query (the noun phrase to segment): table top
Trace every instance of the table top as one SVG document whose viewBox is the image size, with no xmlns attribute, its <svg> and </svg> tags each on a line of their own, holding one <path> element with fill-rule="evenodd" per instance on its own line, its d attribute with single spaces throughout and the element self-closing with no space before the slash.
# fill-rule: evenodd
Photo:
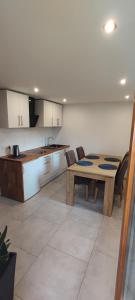
<svg viewBox="0 0 135 300">
<path fill-rule="evenodd" d="M 70 171 L 84 173 L 98 175 L 106 177 L 110 177 L 115 178 L 117 170 L 105 170 L 98 167 L 101 164 L 110 164 L 114 165 L 118 167 L 120 162 L 110 162 L 105 160 L 104 158 L 111 157 L 117 158 L 121 160 L 122 158 L 119 156 L 110 155 L 102 154 L 92 154 L 99 156 L 99 159 L 92 159 L 84 158 L 81 160 L 86 160 L 91 162 L 94 164 L 90 166 L 82 166 L 75 164 L 74 164 L 67 169 L 68 170 Z"/>
</svg>

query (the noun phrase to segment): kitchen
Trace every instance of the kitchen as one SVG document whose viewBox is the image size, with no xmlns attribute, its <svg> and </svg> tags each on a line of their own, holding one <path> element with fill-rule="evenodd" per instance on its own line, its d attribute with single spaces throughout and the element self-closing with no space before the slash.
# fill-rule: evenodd
<svg viewBox="0 0 135 300">
<path fill-rule="evenodd" d="M 54 141 L 54 136 L 44 137 L 42 146 L 27 150 L 28 146 L 22 149 L 23 153 L 20 154 L 19 146 L 15 145 L 6 147 L 5 151 L 7 151 L 9 155 L 1 157 L 0 161 L 1 171 L 1 191 L 3 196 L 22 202 L 26 201 L 40 191 L 43 186 L 66 170 L 66 162 L 65 153 L 68 149 L 70 145 L 52 144 L 49 143 Z M 0 120 L 0 127 L 12 129 L 16 128 L 20 129 L 32 127 L 41 128 L 51 128 L 53 135 L 53 127 L 55 130 L 55 140 L 57 140 L 57 135 L 61 136 L 61 130 L 63 126 L 63 106 L 60 104 L 44 100 L 37 100 L 26 95 L 6 90 L 0 90 L 0 104 L 2 108 Z M 131 126 L 129 122 L 127 139 L 129 139 Z M 130 110 L 133 105 L 128 103 L 130 118 L 132 114 Z M 125 153 L 128 148 L 128 142 L 125 138 L 123 143 L 127 142 Z M 114 146 L 113 148 L 113 156 L 115 153 Z M 72 118 L 72 113 L 70 111 L 70 118 Z M 105 135 L 110 136 L 109 131 Z M 107 152 L 111 155 L 111 150 Z M 74 111 L 73 118 L 75 118 L 75 113 Z M 70 123 L 68 118 L 68 127 Z M 119 119 L 120 114 L 117 113 Z M 60 136 L 59 140 L 63 140 Z M 83 130 L 85 130 L 83 125 L 82 123 Z M 123 121 L 125 122 L 125 115 Z M 127 121 L 130 119 L 126 117 Z M 77 123 L 77 130 L 79 129 Z M 103 123 L 100 127 L 105 125 Z M 126 124 L 124 125 L 126 129 Z M 91 133 L 90 135 L 92 139 Z"/>
<path fill-rule="evenodd" d="M 56 144 L 49 144 L 50 140 L 53 140 L 53 137 L 48 137 L 48 146 L 44 144 L 42 147 L 27 150 L 20 154 L 19 145 L 14 145 L 11 150 L 11 146 L 7 146 L 6 150 L 10 153 L 6 157 L 2 157 L 0 162 L 1 168 L 1 195 L 22 202 L 26 201 L 40 191 L 40 188 L 57 176 L 66 170 L 65 150 L 69 147 L 68 146 Z M 63 122 L 62 113 L 62 105 L 47 101 L 41 100 L 29 99 L 29 97 L 20 93 L 5 90 L 0 92 L 0 104 L 2 108 L 0 122 L 0 127 L 15 128 L 28 128 L 36 125 L 35 119 L 38 119 L 37 123 L 37 127 L 61 127 Z M 31 101 L 32 103 L 32 110 L 31 107 Z"/>
<path fill-rule="evenodd" d="M 128 102 L 123 104 L 119 103 L 83 104 L 76 105 L 70 104 L 61 104 L 49 101 L 36 99 L 14 91 L 1 90 L 0 105 L 2 107 L 0 120 L 1 150 L 0 164 L 1 200 L 5 207 L 10 206 L 8 215 L 2 212 L 0 225 L 7 224 L 11 231 L 10 235 L 17 248 L 11 248 L 18 253 L 21 249 L 37 257 L 42 250 L 46 245 L 50 236 L 50 229 L 47 234 L 42 247 L 39 245 L 35 248 L 34 244 L 35 240 L 39 238 L 39 234 L 36 233 L 37 229 L 43 234 L 39 220 L 47 221 L 54 226 L 63 226 L 63 222 L 68 224 L 68 219 L 72 218 L 72 212 L 70 204 L 66 195 L 66 173 L 67 165 L 65 153 L 71 149 L 75 149 L 78 145 L 78 141 L 85 146 L 85 152 L 99 154 L 105 153 L 114 157 L 122 157 L 128 148 L 129 144 L 132 116 L 133 102 Z M 49 245 L 85 261 L 88 261 L 90 248 L 89 242 L 95 240 L 101 225 L 100 213 L 103 214 L 103 196 L 99 195 L 97 203 L 93 203 L 94 195 L 91 187 L 88 197 L 88 201 L 85 201 L 84 196 L 83 186 L 75 189 L 75 211 L 73 215 L 74 220 L 73 224 L 69 220 L 69 230 L 63 231 L 59 228 L 60 233 L 56 232 L 56 236 Z M 112 248 L 117 258 L 120 234 L 120 226 L 117 230 L 117 238 L 112 234 L 108 236 L 104 233 L 104 246 L 101 247 L 101 242 L 100 237 L 98 243 L 98 249 L 104 252 L 104 248 L 108 247 L 106 243 L 112 243 Z M 85 246 L 82 254 L 82 246 L 79 241 L 80 234 L 76 226 L 81 226 L 80 221 L 85 227 L 86 232 L 91 225 L 92 238 L 82 240 Z M 20 295 L 20 285 L 17 285 L 18 281 L 30 265 L 23 260 L 24 267 L 17 265 L 15 289 L 16 295 Z M 122 214 L 123 208 L 117 208 L 117 201 L 113 207 L 112 217 L 115 219 L 118 214 Z M 19 222 L 18 226 L 10 229 L 10 217 L 13 223 Z M 25 103 L 24 109 L 20 111 L 19 99 Z M 121 132 L 126 132 L 124 137 L 119 144 L 118 142 Z M 35 218 L 30 222 L 29 227 L 25 225 L 32 216 Z M 35 237 L 31 237 L 31 230 L 35 229 Z M 32 298 L 34 291 L 30 294 L 28 289 L 28 294 Z M 100 130 L 100 142 L 99 135 L 94 135 Z M 113 249 L 114 239 L 117 246 Z M 117 228 L 117 222 L 112 226 Z M 27 229 L 26 240 L 24 234 Z M 15 110 L 18 104 L 19 110 Z M 70 229 L 74 234 L 69 233 Z M 110 293 L 110 286 L 107 293 Z M 18 257 L 19 262 L 22 257 Z M 112 285 L 111 278 L 109 283 Z M 32 101 L 32 110 L 30 107 Z M 32 128 L 29 127 L 32 122 Z M 118 219 L 121 225 L 121 219 Z M 20 204 L 19 206 L 13 202 Z"/>
<path fill-rule="evenodd" d="M 127 272 L 128 266 L 126 258 L 131 255 L 134 249 L 134 241 L 129 233 L 133 216 L 133 177 L 135 161 L 134 156 L 135 115 L 134 100 L 134 89 L 135 77 L 133 65 L 134 55 L 134 2 L 111 1 L 63 1 L 26 1 L 6 1 L 0 2 L 0 33 L 1 39 L 0 62 L 0 222 L 0 300 L 7 300 L 111 300 L 133 300 L 134 285 Z M 84 154 L 79 158 L 78 146 Z M 124 273 L 128 282 L 125 291 Z M 131 245 L 127 244 L 131 237 Z M 121 295 L 123 291 L 124 299 Z"/>
</svg>

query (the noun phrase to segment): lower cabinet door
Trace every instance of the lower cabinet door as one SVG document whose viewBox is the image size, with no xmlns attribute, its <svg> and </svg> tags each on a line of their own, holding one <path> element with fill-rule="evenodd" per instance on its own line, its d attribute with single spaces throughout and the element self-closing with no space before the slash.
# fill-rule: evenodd
<svg viewBox="0 0 135 300">
<path fill-rule="evenodd" d="M 44 186 L 48 181 L 49 183 L 49 181 L 51 177 L 51 155 L 50 155 L 46 157 L 42 157 L 38 160 L 40 161 L 39 167 L 40 165 L 39 174 L 39 181 L 40 187 Z"/>
<path fill-rule="evenodd" d="M 23 164 L 23 177 L 24 195 L 24 199 L 25 201 L 30 198 L 34 195 L 40 191 L 39 176 L 39 159 L 37 159 Z"/>
<path fill-rule="evenodd" d="M 58 174 L 59 174 L 60 170 L 60 162 L 61 158 L 60 151 L 59 151 L 55 153 L 53 153 L 52 158 L 52 175 L 55 176 Z"/>
<path fill-rule="evenodd" d="M 64 150 L 60 150 L 62 151 L 59 151 L 53 154 L 52 157 L 52 172 L 53 176 L 56 176 L 62 173 L 66 168 L 66 163 L 65 154 Z"/>
</svg>

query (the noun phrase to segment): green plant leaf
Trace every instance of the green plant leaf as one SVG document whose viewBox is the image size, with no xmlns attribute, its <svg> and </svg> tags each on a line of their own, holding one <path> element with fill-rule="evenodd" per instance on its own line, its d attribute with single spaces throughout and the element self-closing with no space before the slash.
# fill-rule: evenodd
<svg viewBox="0 0 135 300">
<path fill-rule="evenodd" d="M 2 233 L 0 233 L 0 266 L 4 264 L 8 261 L 9 257 L 9 254 L 8 249 L 10 245 L 10 240 L 8 239 L 5 241 L 6 236 L 7 232 L 7 225 Z"/>
</svg>

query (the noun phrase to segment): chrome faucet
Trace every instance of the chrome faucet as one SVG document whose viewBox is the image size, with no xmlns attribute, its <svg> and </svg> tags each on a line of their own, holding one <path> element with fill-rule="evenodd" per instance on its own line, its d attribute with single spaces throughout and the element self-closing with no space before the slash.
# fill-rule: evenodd
<svg viewBox="0 0 135 300">
<path fill-rule="evenodd" d="M 54 137 L 50 137 L 52 136 L 48 137 L 48 147 L 50 144 L 50 140 L 54 140 Z"/>
</svg>

